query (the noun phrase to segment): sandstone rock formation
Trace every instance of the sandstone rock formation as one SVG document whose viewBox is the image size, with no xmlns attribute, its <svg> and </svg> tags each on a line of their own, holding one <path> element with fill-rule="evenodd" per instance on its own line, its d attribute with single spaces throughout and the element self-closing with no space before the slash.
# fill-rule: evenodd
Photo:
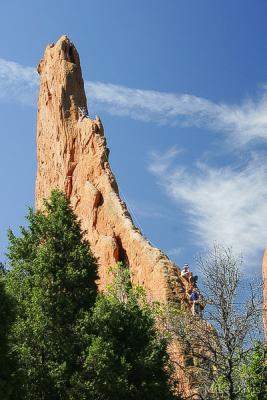
<svg viewBox="0 0 267 400">
<path fill-rule="evenodd" d="M 36 203 L 37 209 L 42 206 L 43 199 L 49 197 L 51 189 L 58 188 L 64 190 L 69 197 L 75 211 L 81 222 L 83 229 L 87 231 L 87 236 L 93 252 L 99 260 L 99 285 L 101 290 L 110 279 L 108 268 L 120 260 L 129 265 L 132 279 L 136 284 L 144 285 L 149 300 L 165 302 L 170 301 L 184 301 L 185 286 L 178 267 L 165 255 L 158 249 L 152 246 L 135 226 L 125 204 L 120 198 L 117 184 L 110 167 L 108 159 L 109 151 L 107 147 L 102 124 L 98 116 L 95 120 L 85 117 L 79 118 L 79 108 L 87 109 L 84 87 L 80 65 L 79 56 L 76 49 L 65 35 L 57 43 L 48 46 L 38 68 L 40 76 L 40 91 L 38 103 L 37 140 L 37 154 L 38 166 L 36 184 Z M 190 394 L 195 384 L 189 374 L 180 371 L 180 380 L 183 385 L 184 393 Z M 176 349 L 181 362 L 183 364 L 183 354 L 179 353 L 179 345 Z"/>
<path fill-rule="evenodd" d="M 264 253 L 262 270 L 263 272 L 263 281 L 264 285 L 263 290 L 263 318 L 264 328 L 265 344 L 266 348 L 267 346 L 267 248 Z"/>
<path fill-rule="evenodd" d="M 113 265 L 119 260 L 129 264 L 134 282 L 144 286 L 150 299 L 155 300 L 166 301 L 180 295 L 183 289 L 179 271 L 175 265 L 158 249 L 153 247 L 142 235 L 134 225 L 126 206 L 119 196 L 118 186 L 109 166 L 108 157 L 108 151 L 102 125 L 99 118 L 92 120 L 86 117 L 79 121 L 78 108 L 87 108 L 78 53 L 75 48 L 66 37 L 62 37 L 56 44 L 48 46 L 43 59 L 38 66 L 38 71 L 41 77 L 41 84 L 38 105 L 37 150 L 38 167 L 36 185 L 36 206 L 40 207 L 44 198 L 48 197 L 52 188 L 59 188 L 65 191 L 70 198 L 75 211 L 82 223 L 82 228 L 86 230 L 93 251 L 99 259 L 100 286 L 104 287 L 108 280 L 107 267 Z"/>
</svg>

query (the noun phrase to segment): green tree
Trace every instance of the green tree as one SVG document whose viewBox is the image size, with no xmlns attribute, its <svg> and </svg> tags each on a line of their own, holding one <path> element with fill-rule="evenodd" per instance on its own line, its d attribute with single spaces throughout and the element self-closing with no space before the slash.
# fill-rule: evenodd
<svg viewBox="0 0 267 400">
<path fill-rule="evenodd" d="M 258 285 L 253 286 L 251 281 L 245 292 L 245 282 L 242 278 L 241 270 L 242 260 L 234 255 L 233 251 L 229 248 L 215 244 L 213 249 L 198 258 L 199 273 L 202 279 L 202 292 L 204 296 L 206 305 L 203 319 L 201 315 L 194 316 L 190 315 L 187 310 L 182 307 L 169 305 L 163 310 L 161 324 L 180 344 L 184 352 L 186 365 L 194 367 L 198 377 L 198 383 L 201 388 L 203 400 L 249 400 L 244 397 L 244 379 L 241 375 L 241 366 L 248 363 L 248 356 L 251 352 L 253 346 L 252 337 L 260 337 L 262 322 L 261 312 L 262 308 L 260 291 Z"/>
<path fill-rule="evenodd" d="M 212 249 L 198 258 L 198 265 L 203 281 L 203 288 L 207 305 L 204 315 L 209 323 L 216 329 L 217 342 L 210 340 L 210 336 L 206 334 L 207 340 L 207 349 L 210 355 L 211 361 L 210 366 L 217 372 L 213 375 L 215 381 L 213 398 L 220 400 L 238 400 L 242 395 L 242 387 L 240 379 L 240 368 L 247 356 L 253 344 L 251 338 L 259 335 L 261 328 L 261 311 L 262 307 L 259 287 L 252 285 L 252 280 L 247 287 L 247 292 L 244 297 L 245 282 L 242 278 L 242 257 L 236 256 L 231 248 L 215 244 Z M 216 346 L 210 346 L 212 342 Z"/>
<path fill-rule="evenodd" d="M 123 268 L 122 264 L 118 264 L 114 271 L 115 277 L 106 294 L 99 294 L 91 317 L 88 321 L 87 329 L 80 333 L 84 336 L 85 350 L 83 360 L 83 373 L 76 377 L 76 385 L 72 395 L 72 399 L 109 400 L 141 400 L 155 399 L 159 400 L 178 399 L 171 390 L 171 368 L 167 351 L 167 339 L 160 334 L 156 328 L 152 310 L 145 301 L 144 294 L 141 289 L 132 288 L 128 270 Z"/>
<path fill-rule="evenodd" d="M 53 191 L 50 199 L 44 202 L 44 210 L 35 212 L 30 209 L 27 217 L 28 221 L 28 228 L 21 228 L 21 235 L 17 238 L 10 230 L 9 235 L 10 244 L 8 254 L 11 268 L 7 278 L 7 288 L 10 295 L 15 299 L 17 314 L 12 327 L 11 338 L 12 350 L 18 362 L 21 380 L 21 384 L 16 384 L 17 391 L 14 395 L 15 399 L 40 400 L 67 399 L 73 377 L 79 369 L 82 349 L 80 340 L 77 334 L 77 326 L 81 326 L 96 298 L 96 288 L 97 268 L 96 261 L 89 249 L 89 244 L 84 238 L 79 224 L 68 200 L 61 191 Z"/>
<path fill-rule="evenodd" d="M 14 306 L 11 297 L 7 294 L 5 284 L 6 271 L 3 264 L 0 263 L 0 322 L 1 320 L 0 329 L 0 398 L 4 400 L 10 399 L 12 391 L 12 376 L 15 369 L 14 360 L 11 359 L 10 355 L 8 337 L 13 316 L 14 316 Z"/>
<path fill-rule="evenodd" d="M 246 359 L 246 363 L 244 363 L 241 369 L 241 373 L 244 383 L 244 394 L 243 398 L 246 400 L 263 400 L 267 399 L 267 374 L 266 353 L 265 355 L 266 350 L 263 345 L 258 341 L 252 350 L 248 355 Z"/>
</svg>

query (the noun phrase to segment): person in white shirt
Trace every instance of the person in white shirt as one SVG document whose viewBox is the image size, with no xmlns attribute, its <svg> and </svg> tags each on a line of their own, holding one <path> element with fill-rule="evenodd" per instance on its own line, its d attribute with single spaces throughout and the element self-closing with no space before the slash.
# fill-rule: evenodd
<svg viewBox="0 0 267 400">
<path fill-rule="evenodd" d="M 190 274 L 189 265 L 187 264 L 185 264 L 181 272 L 181 275 L 182 277 L 187 279 L 188 280 L 190 276 Z"/>
</svg>

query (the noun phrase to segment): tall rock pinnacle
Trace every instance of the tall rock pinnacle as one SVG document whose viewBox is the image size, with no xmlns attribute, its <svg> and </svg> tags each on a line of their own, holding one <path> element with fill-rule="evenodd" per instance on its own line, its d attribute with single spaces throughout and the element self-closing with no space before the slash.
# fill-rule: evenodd
<svg viewBox="0 0 267 400">
<path fill-rule="evenodd" d="M 144 286 L 150 299 L 164 301 L 178 297 L 183 290 L 179 270 L 159 249 L 153 247 L 142 235 L 139 230 L 135 227 L 124 203 L 120 198 L 116 181 L 111 171 L 108 160 L 108 151 L 100 119 L 93 120 L 88 118 L 79 119 L 78 109 L 87 107 L 82 76 L 78 54 L 74 46 L 64 35 L 56 44 L 47 47 L 43 58 L 38 67 L 38 71 L 41 78 L 40 93 L 38 103 L 37 141 L 37 155 L 38 165 L 36 185 L 36 207 L 41 207 L 43 199 L 49 197 L 51 189 L 58 188 L 64 191 L 70 198 L 75 211 L 81 221 L 83 229 L 87 231 L 87 237 L 95 254 L 99 258 L 100 272 L 100 287 L 104 286 L 108 279 L 107 267 L 113 265 L 119 260 L 130 265 L 133 281 Z"/>
<path fill-rule="evenodd" d="M 110 280 L 108 267 L 113 265 L 118 261 L 122 261 L 129 266 L 132 279 L 134 283 L 142 285 L 145 289 L 149 300 L 164 302 L 171 301 L 185 301 L 185 289 L 183 280 L 180 275 L 180 270 L 158 249 L 152 246 L 135 226 L 125 204 L 120 198 L 117 184 L 110 167 L 108 159 L 108 150 L 100 118 L 91 119 L 86 116 L 79 117 L 79 108 L 87 110 L 87 106 L 78 52 L 74 46 L 66 36 L 62 36 L 57 43 L 48 46 L 38 68 L 41 80 L 38 104 L 37 139 L 37 158 L 38 162 L 36 184 L 36 207 L 40 209 L 44 198 L 48 198 L 52 189 L 59 188 L 67 194 L 86 234 L 92 250 L 99 262 L 99 286 L 101 290 Z M 180 380 L 184 386 L 184 392 L 189 394 L 188 389 L 193 387 L 192 378 L 188 378 L 181 369 Z"/>
</svg>

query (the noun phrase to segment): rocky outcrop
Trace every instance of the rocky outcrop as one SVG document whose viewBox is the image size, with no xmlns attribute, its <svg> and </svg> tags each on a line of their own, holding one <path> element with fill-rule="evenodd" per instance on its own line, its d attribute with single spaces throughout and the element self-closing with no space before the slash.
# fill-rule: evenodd
<svg viewBox="0 0 267 400">
<path fill-rule="evenodd" d="M 108 159 L 109 151 L 107 147 L 102 124 L 99 118 L 93 119 L 86 116 L 87 106 L 79 57 L 76 49 L 65 35 L 57 43 L 48 46 L 38 68 L 40 76 L 40 91 L 38 103 L 37 140 L 37 160 L 38 164 L 36 184 L 36 203 L 37 209 L 42 206 L 43 199 L 49 197 L 51 189 L 58 188 L 65 191 L 69 198 L 91 245 L 92 250 L 99 262 L 99 286 L 102 290 L 110 279 L 108 267 L 113 265 L 120 260 L 129 266 L 133 282 L 144 287 L 149 300 L 164 302 L 173 301 L 184 301 L 185 286 L 178 267 L 164 254 L 158 249 L 152 246 L 135 226 L 125 204 L 120 198 L 118 186 L 110 167 Z M 195 383 L 190 382 L 190 377 L 181 370 L 178 374 L 185 394 L 190 394 Z M 175 345 L 177 356 L 182 360 L 183 356 L 179 350 L 179 344 Z M 85 111 L 78 115 L 81 109 Z"/>
<path fill-rule="evenodd" d="M 113 265 L 119 260 L 129 265 L 134 282 L 143 285 L 150 299 L 164 301 L 178 297 L 183 290 L 179 270 L 160 250 L 152 246 L 135 226 L 124 202 L 120 199 L 118 187 L 109 165 L 108 158 L 108 150 L 101 121 L 98 117 L 94 120 L 86 117 L 79 119 L 79 109 L 87 107 L 78 53 L 75 48 L 66 37 L 62 37 L 55 45 L 48 46 L 43 59 L 38 66 L 38 71 L 41 77 L 41 83 L 38 105 L 37 154 L 38 165 L 36 185 L 36 206 L 40 207 L 44 198 L 48 197 L 52 188 L 59 188 L 65 191 L 70 198 L 75 211 L 81 221 L 83 229 L 87 231 L 87 236 L 93 251 L 99 260 L 100 287 L 104 287 L 108 280 L 107 267 Z"/>
<path fill-rule="evenodd" d="M 264 329 L 265 345 L 267 348 L 267 248 L 264 253 L 262 270 L 263 274 L 263 317 Z"/>
</svg>

